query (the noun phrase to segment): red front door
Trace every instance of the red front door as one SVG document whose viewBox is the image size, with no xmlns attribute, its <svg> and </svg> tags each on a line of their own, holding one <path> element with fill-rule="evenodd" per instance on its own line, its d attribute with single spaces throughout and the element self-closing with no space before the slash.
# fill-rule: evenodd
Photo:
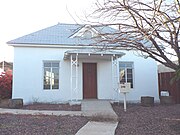
<svg viewBox="0 0 180 135">
<path fill-rule="evenodd" d="M 83 63 L 83 99 L 97 99 L 97 64 L 95 63 Z"/>
</svg>

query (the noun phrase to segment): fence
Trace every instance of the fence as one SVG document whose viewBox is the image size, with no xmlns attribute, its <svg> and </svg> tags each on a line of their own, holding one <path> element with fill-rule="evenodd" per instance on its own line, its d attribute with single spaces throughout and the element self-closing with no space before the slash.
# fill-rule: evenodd
<svg viewBox="0 0 180 135">
<path fill-rule="evenodd" d="M 172 96 L 174 101 L 176 102 L 174 103 L 180 103 L 180 80 L 177 82 L 172 83 L 174 84 L 170 84 L 170 81 L 173 76 L 174 76 L 174 72 L 167 72 L 163 73 L 158 73 L 158 76 L 159 80 L 158 78 L 159 84 L 159 96 L 161 92 L 162 91 L 167 90 L 169 92 L 170 96 Z"/>
</svg>

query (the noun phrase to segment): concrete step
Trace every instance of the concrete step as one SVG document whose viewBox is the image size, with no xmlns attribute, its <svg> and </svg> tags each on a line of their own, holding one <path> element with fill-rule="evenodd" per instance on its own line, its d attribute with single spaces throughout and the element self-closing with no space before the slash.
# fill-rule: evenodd
<svg viewBox="0 0 180 135">
<path fill-rule="evenodd" d="M 105 100 L 83 100 L 81 105 L 81 109 L 83 113 L 84 116 L 90 117 L 91 120 L 96 121 L 119 121 L 118 117 L 114 111 L 109 101 Z"/>
</svg>

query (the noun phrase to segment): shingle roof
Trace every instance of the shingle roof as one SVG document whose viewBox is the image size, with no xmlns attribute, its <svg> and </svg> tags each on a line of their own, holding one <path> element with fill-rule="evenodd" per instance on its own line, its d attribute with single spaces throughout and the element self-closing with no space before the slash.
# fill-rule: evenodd
<svg viewBox="0 0 180 135">
<path fill-rule="evenodd" d="M 71 34 L 72 35 L 84 26 L 85 25 L 73 24 L 65 24 L 57 23 L 59 24 L 43 29 L 38 31 L 21 37 L 7 42 L 9 44 L 30 44 L 47 45 L 88 45 L 93 44 L 98 42 L 94 40 L 96 39 L 83 39 L 80 37 L 70 38 Z M 93 26 L 96 30 L 102 34 L 103 33 L 111 32 L 116 30 L 110 27 L 97 26 Z"/>
</svg>

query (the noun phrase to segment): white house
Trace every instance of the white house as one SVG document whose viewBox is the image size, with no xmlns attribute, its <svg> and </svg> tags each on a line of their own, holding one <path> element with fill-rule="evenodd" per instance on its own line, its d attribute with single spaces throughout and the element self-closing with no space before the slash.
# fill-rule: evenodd
<svg viewBox="0 0 180 135">
<path fill-rule="evenodd" d="M 112 28 L 103 26 L 80 25 L 76 24 L 62 24 L 58 23 L 58 24 L 19 38 L 6 43 L 14 47 L 13 93 L 12 98 L 23 98 L 25 104 L 33 101 L 46 102 L 59 102 L 72 100 L 95 99 L 123 100 L 123 95 L 119 91 L 119 83 L 127 82 L 131 83 L 131 91 L 127 95 L 127 100 L 132 101 L 139 101 L 141 96 L 153 96 L 157 100 L 159 99 L 158 94 L 158 85 L 157 66 L 155 61 L 150 58 L 145 59 L 136 55 L 131 51 L 108 49 L 114 45 L 107 46 L 101 43 L 97 44 L 98 38 L 107 38 L 104 36 L 97 36 L 103 33 L 114 31 Z"/>
</svg>

